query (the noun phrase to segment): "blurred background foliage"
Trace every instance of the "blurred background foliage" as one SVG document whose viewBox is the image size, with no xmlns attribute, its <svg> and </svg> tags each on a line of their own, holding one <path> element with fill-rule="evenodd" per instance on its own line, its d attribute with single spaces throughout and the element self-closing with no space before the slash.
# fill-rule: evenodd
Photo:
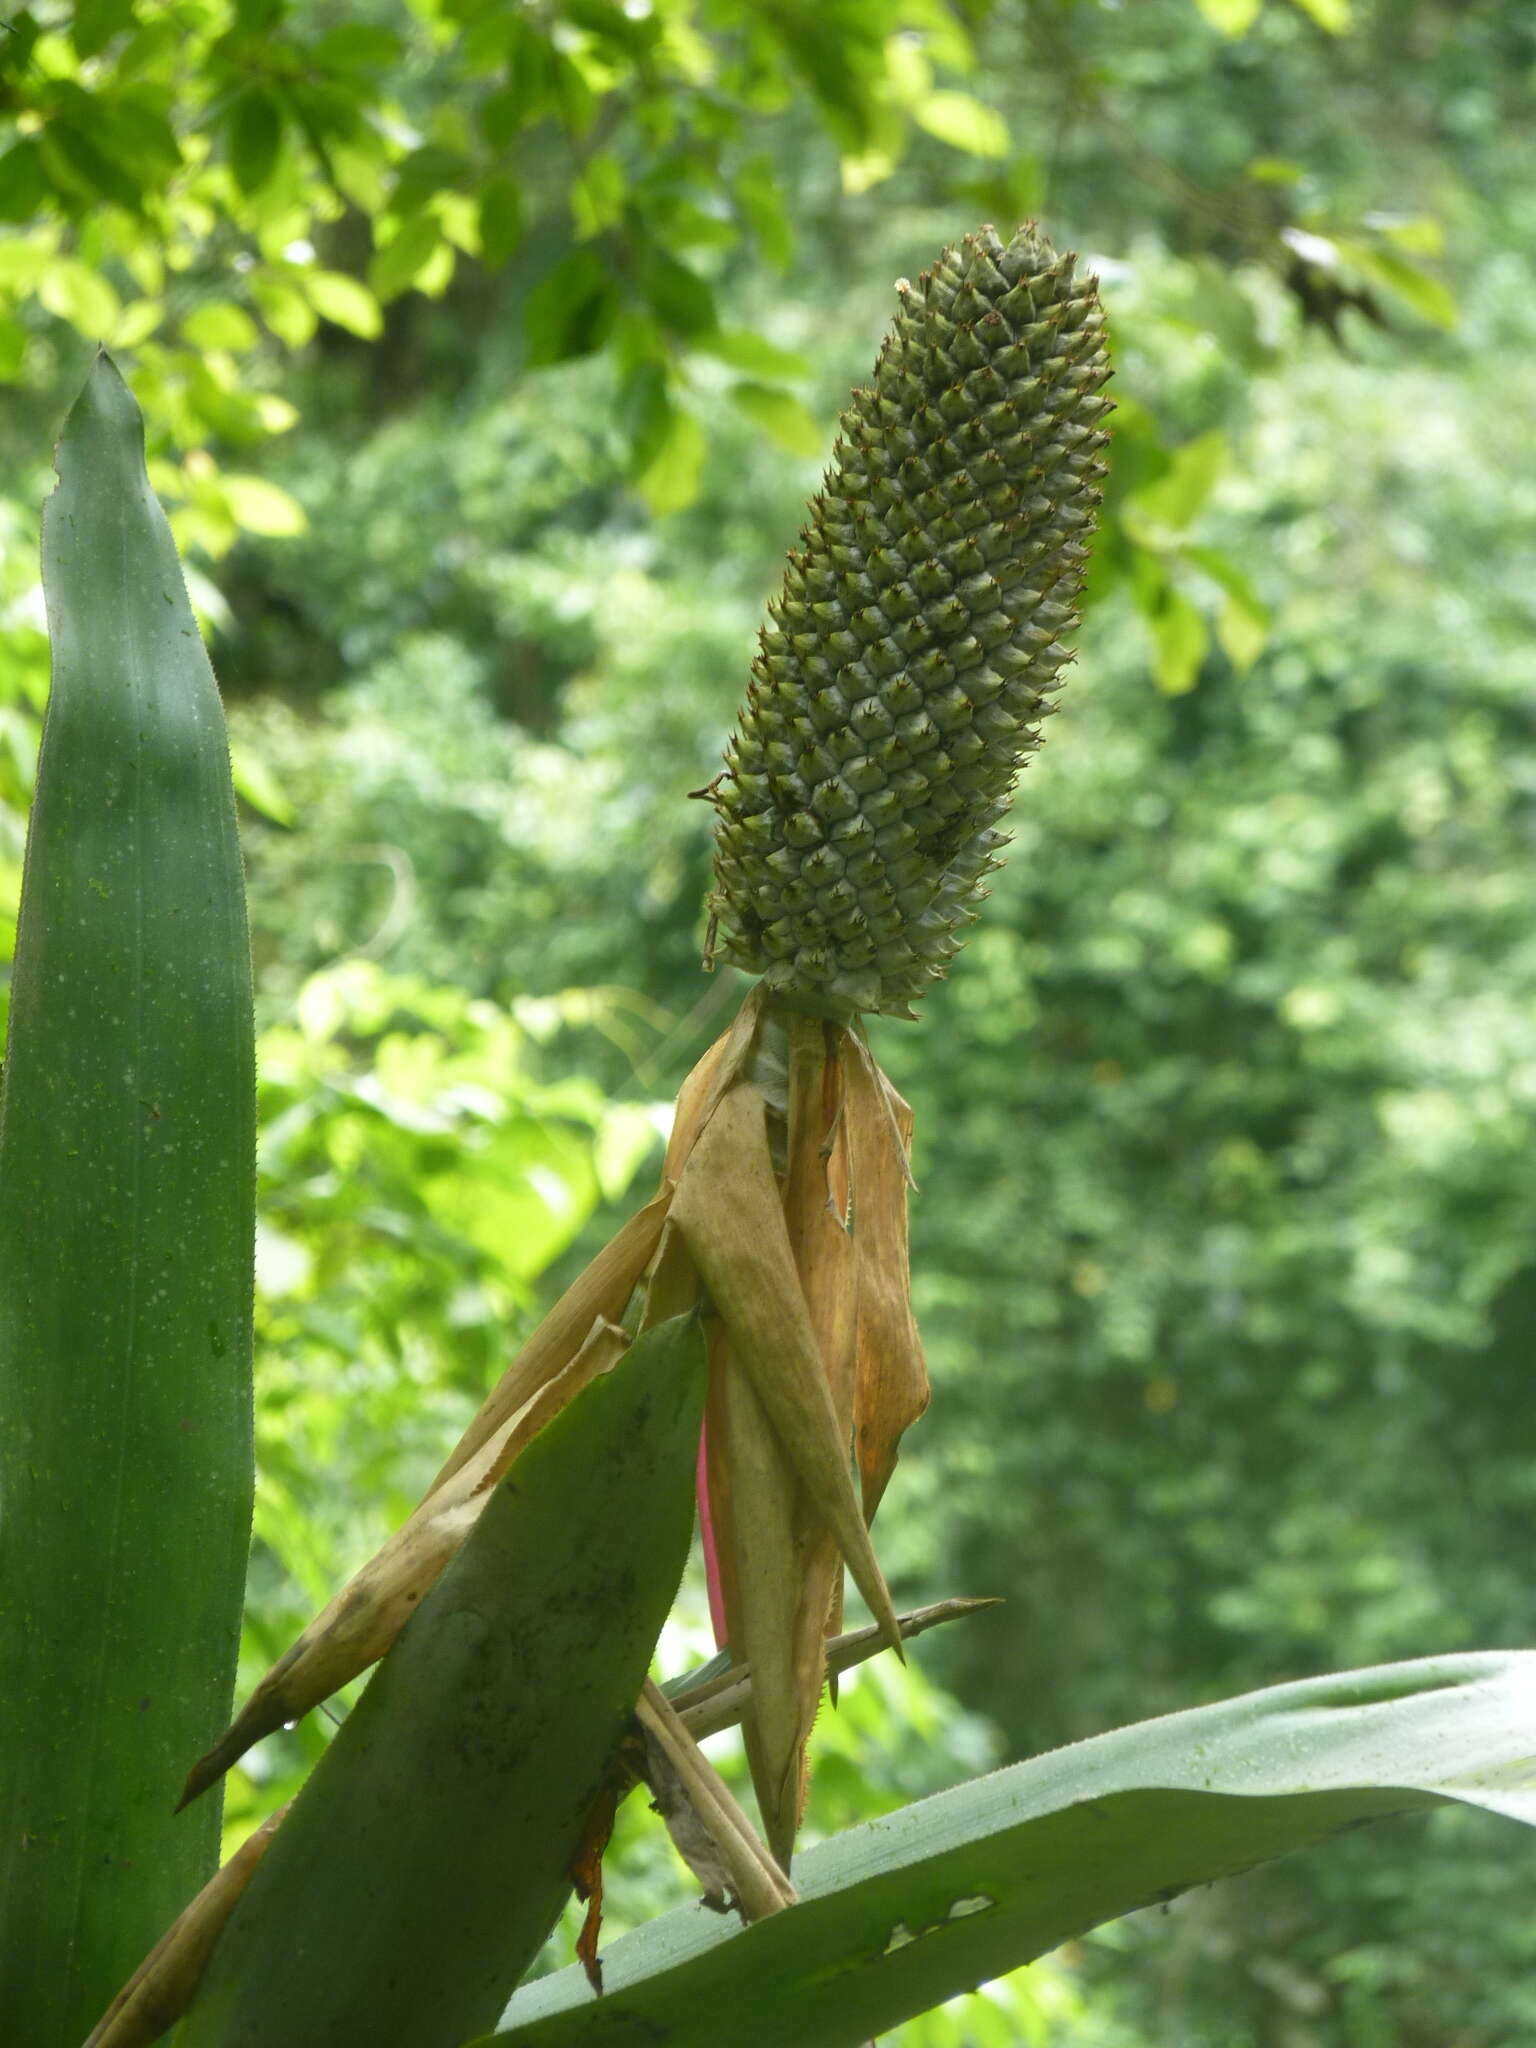
<svg viewBox="0 0 1536 2048">
<path fill-rule="evenodd" d="M 937 1390 L 881 1519 L 900 1593 L 1003 1592 L 1008 1605 L 851 1684 L 818 1729 L 812 1827 L 825 1831 L 998 1761 L 1158 1711 L 1338 1665 L 1534 1639 L 1529 1563 L 1536 1512 L 1536 926 L 1529 907 L 1536 820 L 1536 16 L 1509 0 L 347 0 L 35 0 L 0 29 L 0 921 L 12 920 L 47 659 L 35 547 L 52 435 L 99 339 L 131 374 L 234 720 L 262 1013 L 261 1475 L 245 1677 L 251 1680 L 410 1504 L 512 1343 L 655 1173 L 670 1094 L 739 993 L 698 973 L 707 820 L 682 798 L 713 772 L 780 559 L 892 304 L 890 286 L 973 223 L 1038 214 L 1101 272 L 1117 341 L 1116 465 L 1075 683 L 1018 803 L 1013 851 L 979 931 L 918 1026 L 883 1026 L 878 1049 L 919 1112 L 915 1271 Z M 1078 2048 L 1509 2048 L 1536 2033 L 1524 1846 L 1450 1814 L 1382 1830 L 1135 1920 L 907 2029 L 908 2048 L 1023 2042 Z M 648 1815 L 624 1815 L 608 1903 L 617 1928 L 684 1894 Z M 259 1749 L 231 1791 L 232 1838 L 291 1789 L 327 1731 L 316 1718 Z M 669 1674 L 708 1653 L 696 1587 L 663 1645 Z"/>
</svg>

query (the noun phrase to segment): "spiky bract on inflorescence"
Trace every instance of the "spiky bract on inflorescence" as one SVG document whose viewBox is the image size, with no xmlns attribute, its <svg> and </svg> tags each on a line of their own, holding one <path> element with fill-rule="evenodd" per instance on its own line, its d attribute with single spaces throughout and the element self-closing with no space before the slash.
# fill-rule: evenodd
<svg viewBox="0 0 1536 2048">
<path fill-rule="evenodd" d="M 718 811 L 711 949 L 787 994 L 902 1015 L 956 952 L 1004 838 L 996 828 L 1070 656 L 1061 638 L 1073 626 L 1105 465 L 1108 361 L 1096 288 L 1030 224 L 1006 245 L 987 227 L 944 254 L 902 297 L 869 388 L 854 391 L 827 474 L 762 635 L 745 706 L 711 795 Z"/>
</svg>

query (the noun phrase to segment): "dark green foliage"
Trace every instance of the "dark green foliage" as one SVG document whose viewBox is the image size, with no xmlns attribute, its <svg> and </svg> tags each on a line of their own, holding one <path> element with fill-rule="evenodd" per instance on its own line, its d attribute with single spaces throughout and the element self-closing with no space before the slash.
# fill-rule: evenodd
<svg viewBox="0 0 1536 2048">
<path fill-rule="evenodd" d="M 493 2022 L 565 1904 L 583 1827 L 638 1698 L 652 1649 L 676 1593 L 693 1526 L 692 1480 L 703 1408 L 705 1344 L 696 1319 L 679 1317 L 642 1336 L 612 1373 L 589 1386 L 514 1462 L 464 1545 L 387 1656 L 299 1797 L 223 1936 L 192 2011 L 177 2035 L 179 2048 L 340 2048 L 386 2038 L 418 2048 L 451 2048 Z"/>
<path fill-rule="evenodd" d="M 43 548 L 55 671 L 28 849 L 0 1124 L 0 1730 L 0 2004 L 8 2037 L 31 2048 L 71 2048 L 217 1861 L 218 1809 L 173 1818 L 178 1774 L 228 1715 L 251 1518 L 251 1320 L 254 1165 L 253 1021 L 243 887 L 222 711 L 166 523 L 145 479 L 140 414 L 109 359 L 101 357 L 63 432 Z"/>
</svg>

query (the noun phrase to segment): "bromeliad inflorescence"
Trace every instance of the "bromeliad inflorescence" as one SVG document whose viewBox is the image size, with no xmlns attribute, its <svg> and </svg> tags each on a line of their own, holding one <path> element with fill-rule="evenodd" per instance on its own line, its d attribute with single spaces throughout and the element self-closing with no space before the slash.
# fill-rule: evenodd
<svg viewBox="0 0 1536 2048">
<path fill-rule="evenodd" d="M 950 251 L 915 286 L 900 284 L 901 304 L 868 388 L 854 392 L 830 470 L 763 632 L 745 707 L 712 796 L 719 812 L 712 909 L 724 957 L 762 974 L 771 990 L 829 998 L 854 1010 L 903 1013 L 954 954 L 1003 840 L 996 828 L 1070 656 L 1059 637 L 1073 625 L 1104 469 L 1107 360 L 1096 288 L 1030 226 L 1005 246 L 989 228 Z"/>
<path fill-rule="evenodd" d="M 786 1871 L 804 1802 L 806 1745 L 840 1620 L 845 1565 L 897 1652 L 908 1621 L 895 1615 L 868 1534 L 905 1430 L 927 1404 L 927 1376 L 909 1299 L 906 1213 L 912 1116 L 871 1055 L 859 1013 L 905 1014 L 957 950 L 1005 839 L 997 827 L 1062 676 L 1104 473 L 1107 362 L 1096 286 L 1030 225 L 1007 242 L 983 228 L 908 286 L 868 389 L 857 391 L 753 665 L 746 706 L 709 795 L 719 815 L 707 955 L 759 974 L 734 1021 L 684 1082 L 658 1193 L 595 1258 L 516 1355 L 411 1519 L 302 1634 L 187 1781 L 193 1798 L 262 1736 L 305 1713 L 386 1652 L 524 1446 L 644 1331 L 696 1309 L 709 1332 L 710 1378 L 699 1492 L 710 1588 L 769 1845 Z M 694 1808 L 744 1911 L 770 1911 L 794 1896 L 772 1867 L 758 1868 L 721 1786 Z M 157 1984 L 205 1953 L 235 1889 L 233 1875 L 189 1909 L 179 1951 L 145 1966 Z M 650 1745 L 666 1716 L 648 1692 L 640 1717 Z M 600 1852 L 601 1815 L 583 1868 Z"/>
<path fill-rule="evenodd" d="M 881 1619 L 884 1581 L 832 1512 L 830 1473 L 855 1458 L 867 1525 L 890 1476 L 900 1435 L 927 1403 L 927 1380 L 908 1296 L 905 1211 L 911 1119 L 853 1022 L 860 1010 L 904 1014 L 955 954 L 1005 840 L 997 828 L 1070 656 L 1060 637 L 1073 625 L 1104 472 L 1107 359 L 1096 287 L 1029 225 L 1005 245 L 990 228 L 968 237 L 902 295 L 870 387 L 855 392 L 826 478 L 763 634 L 745 707 L 710 795 L 718 811 L 709 950 L 762 974 L 739 1068 L 683 1171 L 675 1212 L 719 1312 L 707 1431 L 706 1537 L 723 1638 L 754 1673 L 746 1743 L 770 1843 L 786 1864 L 803 1802 L 805 1744 L 823 1686 L 822 1641 L 838 1624 L 843 1560 Z M 793 1264 L 773 1299 L 738 1300 L 744 1278 L 764 1262 L 776 1190 Z M 797 1422 L 784 1414 L 786 1384 L 812 1375 L 819 1362 L 822 1401 L 804 1393 Z M 827 1478 L 814 1490 L 809 1446 L 814 1432 Z"/>
</svg>

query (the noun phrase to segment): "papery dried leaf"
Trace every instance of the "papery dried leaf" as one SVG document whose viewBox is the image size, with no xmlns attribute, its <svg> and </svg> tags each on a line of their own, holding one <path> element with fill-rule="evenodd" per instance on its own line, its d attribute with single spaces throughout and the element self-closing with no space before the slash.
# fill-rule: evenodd
<svg viewBox="0 0 1536 2048">
<path fill-rule="evenodd" d="M 576 1954 L 594 1994 L 603 1994 L 602 1968 L 599 1956 L 603 1908 L 603 1858 L 612 1835 L 617 1809 L 632 1782 L 624 1772 L 614 1772 L 598 1796 L 589 1815 L 582 1840 L 568 1870 L 577 1899 L 586 1907 L 575 1945 Z"/>
<path fill-rule="evenodd" d="M 790 1059 L 787 1167 L 782 1202 L 789 1242 L 844 1440 L 851 1439 L 854 1387 L 855 1280 L 849 1231 L 850 1181 L 845 1122 L 844 1030 L 817 1018 L 789 1016 Z"/>
<path fill-rule="evenodd" d="M 755 1038 L 765 993 L 760 983 L 750 990 L 730 1027 L 717 1039 L 691 1070 L 678 1094 L 672 1130 L 663 1167 L 663 1184 L 676 1185 L 695 1142 L 724 1095 L 739 1075 Z"/>
<path fill-rule="evenodd" d="M 427 1497 L 463 1466 L 528 1400 L 575 1356 L 596 1320 L 618 1323 L 636 1286 L 655 1253 L 673 1199 L 670 1186 L 665 1185 L 660 1193 L 625 1223 L 546 1314 L 483 1403 L 435 1479 Z"/>
<path fill-rule="evenodd" d="M 917 1184 L 911 1170 L 910 1149 L 913 1127 L 913 1112 L 875 1060 L 862 1029 L 857 1029 L 850 1034 L 850 1043 L 868 1074 L 889 1130 L 905 1184 L 910 1193 L 917 1193 Z"/>
<path fill-rule="evenodd" d="M 854 1410 L 857 1320 L 857 1273 L 849 1228 L 849 1174 L 844 1108 L 843 1029 L 819 1019 L 792 1015 L 788 1018 L 789 1058 L 787 1165 L 782 1198 L 788 1238 L 820 1357 L 823 1363 L 845 1459 L 849 1456 Z M 817 1712 L 825 1676 L 824 1646 L 834 1608 L 841 1609 L 842 1559 L 837 1544 L 802 1487 L 796 1503 L 796 1542 L 803 1555 L 800 1601 L 795 1621 L 793 1659 L 801 1716 L 801 1806 L 804 1800 L 804 1746 Z"/>
<path fill-rule="evenodd" d="M 759 1919 L 798 1902 L 793 1888 L 774 1862 L 727 1787 L 697 1745 L 660 1689 L 648 1679 L 636 1709 L 647 1747 L 647 1776 L 675 1841 L 680 1801 L 693 1817 L 681 1827 L 691 1850 L 682 1852 L 710 1890 L 709 1878 L 723 1872 L 724 1885 L 748 1922 Z M 705 1859 L 704 1874 L 692 1860 L 700 1831 L 716 1854 Z M 665 1765 L 654 1780 L 649 1774 L 659 1754 Z"/>
<path fill-rule="evenodd" d="M 86 2042 L 84 2048 L 150 2048 L 188 2011 L 216 1943 L 288 1809 L 286 1805 L 266 1819 L 212 1877 L 172 1925 L 114 1999 Z"/>
<path fill-rule="evenodd" d="M 907 1204 L 912 1113 L 856 1039 L 859 1055 L 849 1059 L 846 1115 L 852 1155 L 854 1190 L 853 1243 L 858 1275 L 857 1377 L 854 1414 L 854 1439 L 866 1521 L 871 1521 L 896 1465 L 900 1438 L 929 1404 L 929 1383 L 921 1341 L 911 1309 Z"/>
<path fill-rule="evenodd" d="M 652 1796 L 652 1806 L 663 1821 L 675 1851 L 700 1885 L 702 1903 L 712 1911 L 723 1913 L 732 1909 L 733 1899 L 730 1871 L 706 1824 L 689 1799 L 679 1772 L 653 1732 L 644 1730 L 643 1779 Z"/>
<path fill-rule="evenodd" d="M 662 1185 L 675 1184 L 701 1127 L 705 1108 L 718 1098 L 713 1085 L 732 1034 L 728 1029 L 713 1042 L 688 1073 L 677 1095 L 672 1125 L 662 1170 Z"/>
<path fill-rule="evenodd" d="M 195 1798 L 264 1735 L 299 1718 L 383 1656 L 468 1535 L 498 1481 L 520 1452 L 571 1399 L 621 1359 L 629 1341 L 616 1325 L 595 1321 L 577 1355 L 547 1384 L 537 1390 L 456 1472 L 433 1492 L 307 1628 L 256 1688 L 226 1734 L 189 1773 L 181 1805 Z"/>
<path fill-rule="evenodd" d="M 894 1611 L 853 1488 L 848 1457 L 792 1255 L 769 1153 L 762 1096 L 740 1081 L 727 1093 L 697 1141 L 674 1198 L 673 1213 L 715 1306 L 730 1330 L 732 1358 L 753 1383 L 785 1451 L 828 1524 L 870 1609 L 900 1654 Z"/>
<path fill-rule="evenodd" d="M 648 1329 L 677 1315 L 691 1312 L 699 1299 L 699 1279 L 682 1233 L 669 1221 L 646 1278 L 646 1298 L 640 1329 Z"/>
<path fill-rule="evenodd" d="M 769 1843 L 787 1866 L 799 1817 L 799 1777 L 802 1723 L 793 1659 L 794 1629 L 799 1602 L 801 1559 L 796 1546 L 796 1475 L 751 1378 L 740 1367 L 718 1325 L 711 1340 L 711 1370 L 706 1422 L 714 1530 L 732 1656 L 751 1664 L 758 1677 L 743 1725 L 748 1760 Z"/>
<path fill-rule="evenodd" d="M 583 1890 L 580 1881 L 575 1887 L 579 1899 L 584 1900 L 586 1908 L 575 1945 L 576 1956 L 595 1995 L 601 1995 L 604 1987 L 599 1949 L 601 1936 L 603 1889 L 601 1857 L 599 1856 L 594 1867 L 590 1890 Z"/>
<path fill-rule="evenodd" d="M 695 1064 L 680 1089 L 663 1169 L 663 1186 L 676 1185 L 700 1131 L 751 1050 L 762 1002 L 761 990 L 753 989 L 731 1025 Z M 646 1324 L 683 1311 L 697 1299 L 698 1279 L 682 1236 L 673 1228 L 665 1234 L 647 1287 Z M 718 1645 L 726 1642 L 727 1630 L 719 1548 L 710 1499 L 706 1427 L 701 1433 L 696 1488 L 711 1618 Z"/>
</svg>

